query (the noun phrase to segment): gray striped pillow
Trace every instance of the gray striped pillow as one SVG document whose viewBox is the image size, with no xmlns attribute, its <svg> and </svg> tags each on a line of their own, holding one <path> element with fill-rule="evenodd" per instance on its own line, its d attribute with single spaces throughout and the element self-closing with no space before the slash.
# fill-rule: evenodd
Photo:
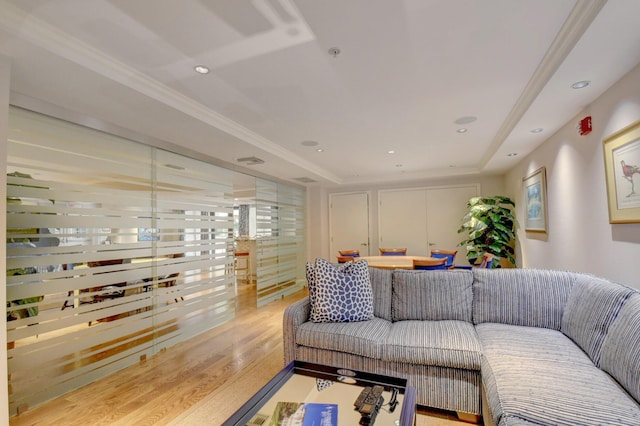
<svg viewBox="0 0 640 426">
<path fill-rule="evenodd" d="M 596 366 L 600 367 L 600 360 L 603 342 L 610 326 L 618 314 L 622 305 L 632 292 L 629 288 L 590 275 L 580 275 L 573 288 L 563 316 L 561 331 L 579 345 L 590 357 Z"/>
<path fill-rule="evenodd" d="M 475 324 L 488 322 L 547 328 L 555 330 L 561 330 L 562 318 L 571 288 L 578 274 L 562 271 L 527 269 L 473 269 L 474 285 L 473 320 Z"/>
<path fill-rule="evenodd" d="M 601 368 L 611 374 L 636 400 L 640 401 L 640 293 L 636 292 L 629 297 L 620 310 L 619 314 L 612 324 L 602 346 Z"/>
<path fill-rule="evenodd" d="M 406 270 L 395 270 L 393 276 L 392 321 L 413 320 L 458 320 L 471 322 L 472 286 L 473 277 L 470 271 L 458 270 L 424 270 L 420 271 Z"/>
</svg>

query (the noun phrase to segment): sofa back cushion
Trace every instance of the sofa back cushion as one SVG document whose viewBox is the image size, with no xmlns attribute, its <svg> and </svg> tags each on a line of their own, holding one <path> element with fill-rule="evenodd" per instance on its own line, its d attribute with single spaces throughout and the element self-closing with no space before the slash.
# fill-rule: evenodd
<svg viewBox="0 0 640 426">
<path fill-rule="evenodd" d="M 392 280 L 393 270 L 369 267 L 369 271 L 373 294 L 374 310 L 374 315 L 379 318 L 385 319 L 391 321 L 392 285 Z"/>
<path fill-rule="evenodd" d="M 573 288 L 562 320 L 562 332 L 569 337 L 587 353 L 596 366 L 600 367 L 600 362 L 603 342 L 613 321 L 617 317 L 624 302 L 634 290 L 628 288 L 603 279 L 588 275 L 580 275 Z"/>
<path fill-rule="evenodd" d="M 473 302 L 473 320 L 475 324 L 489 322 L 523 326 L 541 327 L 560 331 L 565 306 L 569 297 L 570 291 L 576 278 L 576 274 L 564 271 L 527 269 L 474 269 Z"/>
<path fill-rule="evenodd" d="M 624 303 L 620 310 L 618 315 L 611 325 L 603 343 L 601 359 L 601 368 L 613 376 L 636 400 L 640 402 L 640 293 L 634 292 Z"/>
<path fill-rule="evenodd" d="M 393 275 L 392 321 L 413 320 L 458 320 L 471 322 L 472 286 L 473 277 L 470 271 L 440 270 L 423 271 L 403 270 L 394 270 Z"/>
</svg>

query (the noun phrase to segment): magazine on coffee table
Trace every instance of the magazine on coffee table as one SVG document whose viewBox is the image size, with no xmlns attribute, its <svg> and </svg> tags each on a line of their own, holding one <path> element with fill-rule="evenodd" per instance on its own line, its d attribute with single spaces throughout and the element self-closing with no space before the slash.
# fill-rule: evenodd
<svg viewBox="0 0 640 426">
<path fill-rule="evenodd" d="M 338 404 L 288 402 L 282 401 L 277 403 L 276 407 L 270 421 L 269 426 L 337 426 L 337 420 Z"/>
</svg>

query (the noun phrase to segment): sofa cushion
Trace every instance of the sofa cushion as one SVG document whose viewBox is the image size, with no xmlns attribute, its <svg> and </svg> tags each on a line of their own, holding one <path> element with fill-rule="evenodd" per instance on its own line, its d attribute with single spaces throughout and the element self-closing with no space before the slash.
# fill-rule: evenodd
<svg viewBox="0 0 640 426">
<path fill-rule="evenodd" d="M 483 349 L 482 378 L 491 412 L 498 424 L 512 425 L 528 423 L 551 425 L 621 425 L 640 424 L 640 407 L 619 386 L 612 378 L 594 365 L 586 354 L 570 339 L 559 331 L 541 328 L 485 323 L 475 327 Z M 519 419 L 526 423 L 518 423 Z"/>
<path fill-rule="evenodd" d="M 640 425 L 640 407 L 609 375 L 592 364 L 564 362 L 558 362 L 526 356 L 490 355 L 485 354 L 482 360 L 482 378 L 490 410 L 497 424 L 512 425 L 528 423 L 518 423 L 518 419 L 538 425 L 588 426 L 615 425 L 623 426 Z"/>
<path fill-rule="evenodd" d="M 381 344 L 388 334 L 392 323 L 384 319 L 374 318 L 368 321 L 344 323 L 320 323 L 306 322 L 300 325 L 296 333 L 296 343 L 303 346 L 347 353 L 373 358 L 381 358 Z"/>
<path fill-rule="evenodd" d="M 588 365 L 593 364 L 589 357 L 570 339 L 559 331 L 543 328 L 518 326 L 493 323 L 485 323 L 475 326 L 484 353 L 490 356 L 519 356 L 536 358 L 561 363 L 580 363 Z"/>
<path fill-rule="evenodd" d="M 373 293 L 374 313 L 376 317 L 382 318 L 390 321 L 392 318 L 391 310 L 392 296 L 392 284 L 393 270 L 389 269 L 375 268 L 369 267 L 369 271 Z"/>
<path fill-rule="evenodd" d="M 562 319 L 562 332 L 568 336 L 582 348 L 591 358 L 595 365 L 599 367 L 603 341 L 611 324 L 618 314 L 622 305 L 632 292 L 629 288 L 589 275 L 580 275 L 573 288 Z"/>
<path fill-rule="evenodd" d="M 473 325 L 469 322 L 450 320 L 442 321 L 407 321 L 394 322 L 382 344 L 382 357 L 384 361 L 458 368 L 470 370 L 480 370 L 481 347 Z"/>
<path fill-rule="evenodd" d="M 601 368 L 611 374 L 636 400 L 640 402 L 640 293 L 634 292 L 624 303 L 617 317 L 611 325 L 602 347 Z"/>
<path fill-rule="evenodd" d="M 435 270 L 427 271 L 395 270 L 393 275 L 392 316 L 392 321 L 415 320 L 457 320 L 471 322 L 471 313 L 473 297 L 472 289 L 473 277 L 471 271 Z"/>
<path fill-rule="evenodd" d="M 368 265 L 365 261 L 351 262 L 341 265 L 334 265 L 323 259 L 317 259 L 313 268 L 307 265 L 307 273 L 310 291 L 310 299 L 311 307 L 310 320 L 314 322 L 345 322 L 364 321 L 373 318 L 373 296 Z"/>
<path fill-rule="evenodd" d="M 487 322 L 547 328 L 560 331 L 563 312 L 577 274 L 563 271 L 524 269 L 473 269 L 474 281 L 473 323 L 478 324 Z"/>
</svg>

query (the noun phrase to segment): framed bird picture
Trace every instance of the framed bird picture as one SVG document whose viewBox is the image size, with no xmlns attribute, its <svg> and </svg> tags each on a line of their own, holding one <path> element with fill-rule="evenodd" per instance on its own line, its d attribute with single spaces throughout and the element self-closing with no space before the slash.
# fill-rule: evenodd
<svg viewBox="0 0 640 426">
<path fill-rule="evenodd" d="M 637 121 L 605 139 L 603 143 L 606 181 L 610 223 L 640 223 L 640 121 Z"/>
</svg>

